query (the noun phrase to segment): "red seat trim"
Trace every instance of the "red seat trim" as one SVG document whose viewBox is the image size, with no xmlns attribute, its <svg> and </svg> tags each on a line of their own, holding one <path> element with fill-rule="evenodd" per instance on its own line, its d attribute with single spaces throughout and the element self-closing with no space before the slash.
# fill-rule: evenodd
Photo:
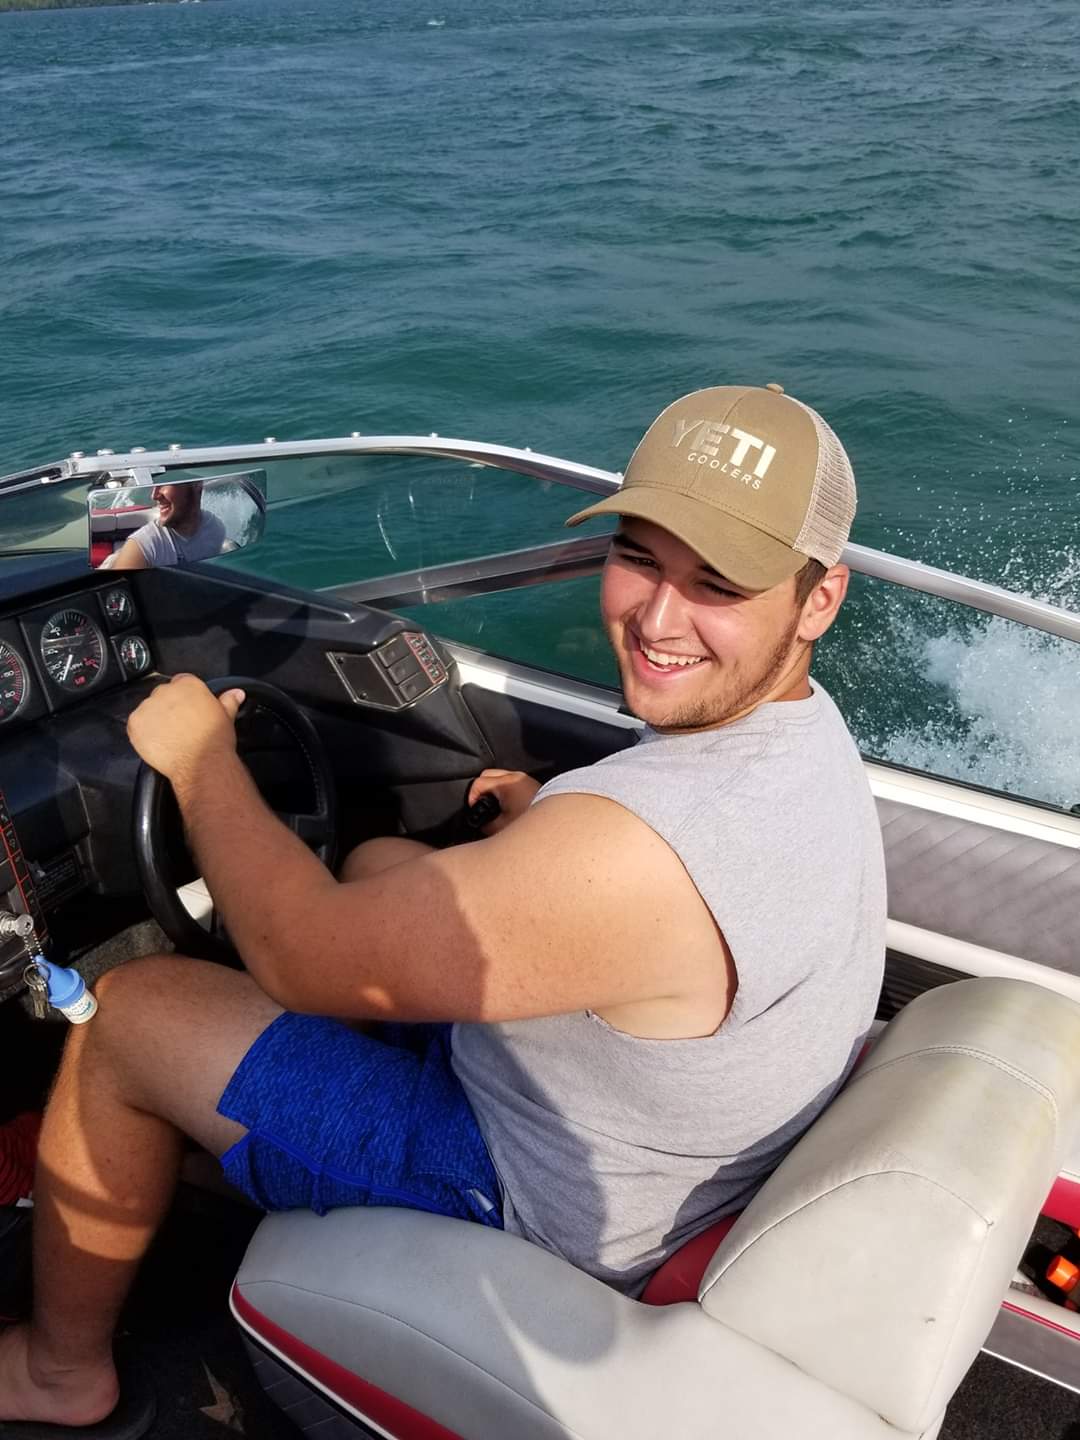
<svg viewBox="0 0 1080 1440">
<path fill-rule="evenodd" d="M 372 1421 L 398 1440 L 463 1440 L 459 1435 L 317 1351 L 261 1313 L 234 1284 L 231 1297 L 233 1312 L 244 1327 L 343 1406 L 352 1411 L 360 1418 Z"/>
<path fill-rule="evenodd" d="M 687 1242 L 677 1251 L 653 1274 L 640 1298 L 643 1303 L 660 1306 L 696 1300 L 701 1279 L 718 1245 L 735 1223 L 740 1211 L 723 1218 Z"/>
</svg>

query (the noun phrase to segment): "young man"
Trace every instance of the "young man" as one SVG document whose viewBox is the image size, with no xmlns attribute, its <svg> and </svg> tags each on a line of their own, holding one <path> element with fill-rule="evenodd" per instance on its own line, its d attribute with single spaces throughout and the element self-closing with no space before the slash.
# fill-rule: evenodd
<svg viewBox="0 0 1080 1440">
<path fill-rule="evenodd" d="M 601 608 L 629 706 L 648 726 L 638 746 L 550 783 L 536 801 L 528 777 L 490 773 L 473 788 L 497 790 L 505 808 L 499 832 L 481 843 L 436 852 L 395 837 L 360 847 L 336 881 L 266 808 L 234 750 L 238 691 L 216 699 L 190 675 L 161 686 L 132 714 L 128 731 L 139 755 L 171 779 L 199 862 L 249 975 L 170 956 L 128 964 L 101 982 L 99 1016 L 72 1037 L 43 1130 L 35 1204 L 37 1263 L 34 1324 L 0 1336 L 0 1413 L 85 1424 L 107 1413 L 117 1398 L 110 1334 L 131 1278 L 172 1193 L 184 1133 L 222 1156 L 226 1174 L 266 1207 L 409 1204 L 511 1228 L 633 1294 L 669 1251 L 745 1200 L 842 1083 L 875 1011 L 884 954 L 884 868 L 874 808 L 858 755 L 834 705 L 809 679 L 810 650 L 838 613 L 849 575 L 839 560 L 855 506 L 851 468 L 835 436 L 815 413 L 772 387 L 722 387 L 687 396 L 662 413 L 633 454 L 621 491 L 571 519 L 612 512 L 622 517 L 604 573 Z M 394 1025 L 378 1039 L 326 1018 L 449 1023 L 425 1040 Z"/>
<path fill-rule="evenodd" d="M 118 551 L 112 569 L 141 569 L 189 563 L 213 557 L 221 553 L 227 541 L 225 526 L 220 518 L 202 509 L 203 484 L 199 481 L 154 486 L 151 497 L 158 509 L 158 517 L 133 533 Z"/>
</svg>

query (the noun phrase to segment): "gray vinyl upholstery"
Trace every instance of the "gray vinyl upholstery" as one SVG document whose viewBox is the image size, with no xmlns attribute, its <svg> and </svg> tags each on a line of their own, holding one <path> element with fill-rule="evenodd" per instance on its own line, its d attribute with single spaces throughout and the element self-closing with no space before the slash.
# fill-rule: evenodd
<svg viewBox="0 0 1080 1440">
<path fill-rule="evenodd" d="M 632 1301 L 535 1246 L 500 1232 L 408 1211 L 368 1210 L 274 1215 L 260 1226 L 236 1282 L 245 1299 L 286 1331 L 469 1440 L 609 1440 L 653 1440 L 665 1434 L 685 1440 L 784 1440 L 793 1432 L 812 1440 L 932 1440 L 946 1404 L 985 1338 L 1080 1109 L 1080 1006 L 1024 981 L 977 979 L 931 991 L 906 1008 L 885 1032 L 853 1081 L 780 1166 L 720 1246 L 693 1302 L 657 1309 Z"/>
<path fill-rule="evenodd" d="M 890 918 L 899 921 L 1080 976 L 1080 849 L 881 798 L 877 800 L 886 858 Z"/>
<path fill-rule="evenodd" d="M 722 1415 L 733 1440 L 787 1440 L 795 1414 L 800 1435 L 811 1440 L 895 1440 L 896 1432 L 862 1406 L 802 1373 L 782 1358 L 712 1320 L 694 1303 L 659 1309 L 640 1305 L 518 1237 L 416 1212 L 374 1209 L 335 1211 L 322 1219 L 303 1212 L 272 1216 L 259 1227 L 237 1280 L 241 1291 L 257 1309 L 312 1346 L 468 1440 L 653 1440 L 716 1440 Z"/>
<path fill-rule="evenodd" d="M 943 987 L 918 997 L 889 1025 L 852 1081 L 758 1193 L 719 1249 L 702 1282 L 701 1299 L 709 1313 L 878 1412 L 901 1432 L 919 1433 L 945 1406 L 986 1336 L 1080 1116 L 1080 1006 L 1038 986 L 1014 980 L 978 979 Z M 760 1297 L 784 1282 L 784 1306 L 762 1306 Z"/>
</svg>

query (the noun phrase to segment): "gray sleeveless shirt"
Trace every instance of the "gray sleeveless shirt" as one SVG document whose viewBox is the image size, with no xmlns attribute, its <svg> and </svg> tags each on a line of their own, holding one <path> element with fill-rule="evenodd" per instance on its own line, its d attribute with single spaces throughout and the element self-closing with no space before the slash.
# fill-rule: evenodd
<svg viewBox="0 0 1080 1440">
<path fill-rule="evenodd" d="M 633 1295 L 671 1252 L 722 1215 L 740 1208 L 831 1098 L 851 1067 L 874 1015 L 884 962 L 885 882 L 881 838 L 874 805 L 856 748 L 832 700 L 815 684 L 807 700 L 767 704 L 728 726 L 692 735 L 665 736 L 646 729 L 636 746 L 551 781 L 535 798 L 584 792 L 611 798 L 651 827 L 676 852 L 727 940 L 737 973 L 737 990 L 729 1016 L 707 1038 L 654 1040 L 631 1037 L 589 1012 L 497 1024 L 457 1024 L 453 1031 L 453 1065 L 474 1110 L 502 1183 L 505 1226 Z"/>
</svg>

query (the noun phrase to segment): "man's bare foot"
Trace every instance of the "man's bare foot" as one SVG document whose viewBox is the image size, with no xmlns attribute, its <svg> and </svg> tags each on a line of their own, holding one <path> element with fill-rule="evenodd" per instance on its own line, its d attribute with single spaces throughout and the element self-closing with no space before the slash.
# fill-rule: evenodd
<svg viewBox="0 0 1080 1440">
<path fill-rule="evenodd" d="M 34 1349 L 29 1326 L 19 1325 L 0 1331 L 0 1420 L 26 1420 L 86 1426 L 107 1416 L 117 1405 L 119 1389 L 115 1368 L 111 1359 L 93 1367 L 65 1368 L 43 1360 Z"/>
</svg>

